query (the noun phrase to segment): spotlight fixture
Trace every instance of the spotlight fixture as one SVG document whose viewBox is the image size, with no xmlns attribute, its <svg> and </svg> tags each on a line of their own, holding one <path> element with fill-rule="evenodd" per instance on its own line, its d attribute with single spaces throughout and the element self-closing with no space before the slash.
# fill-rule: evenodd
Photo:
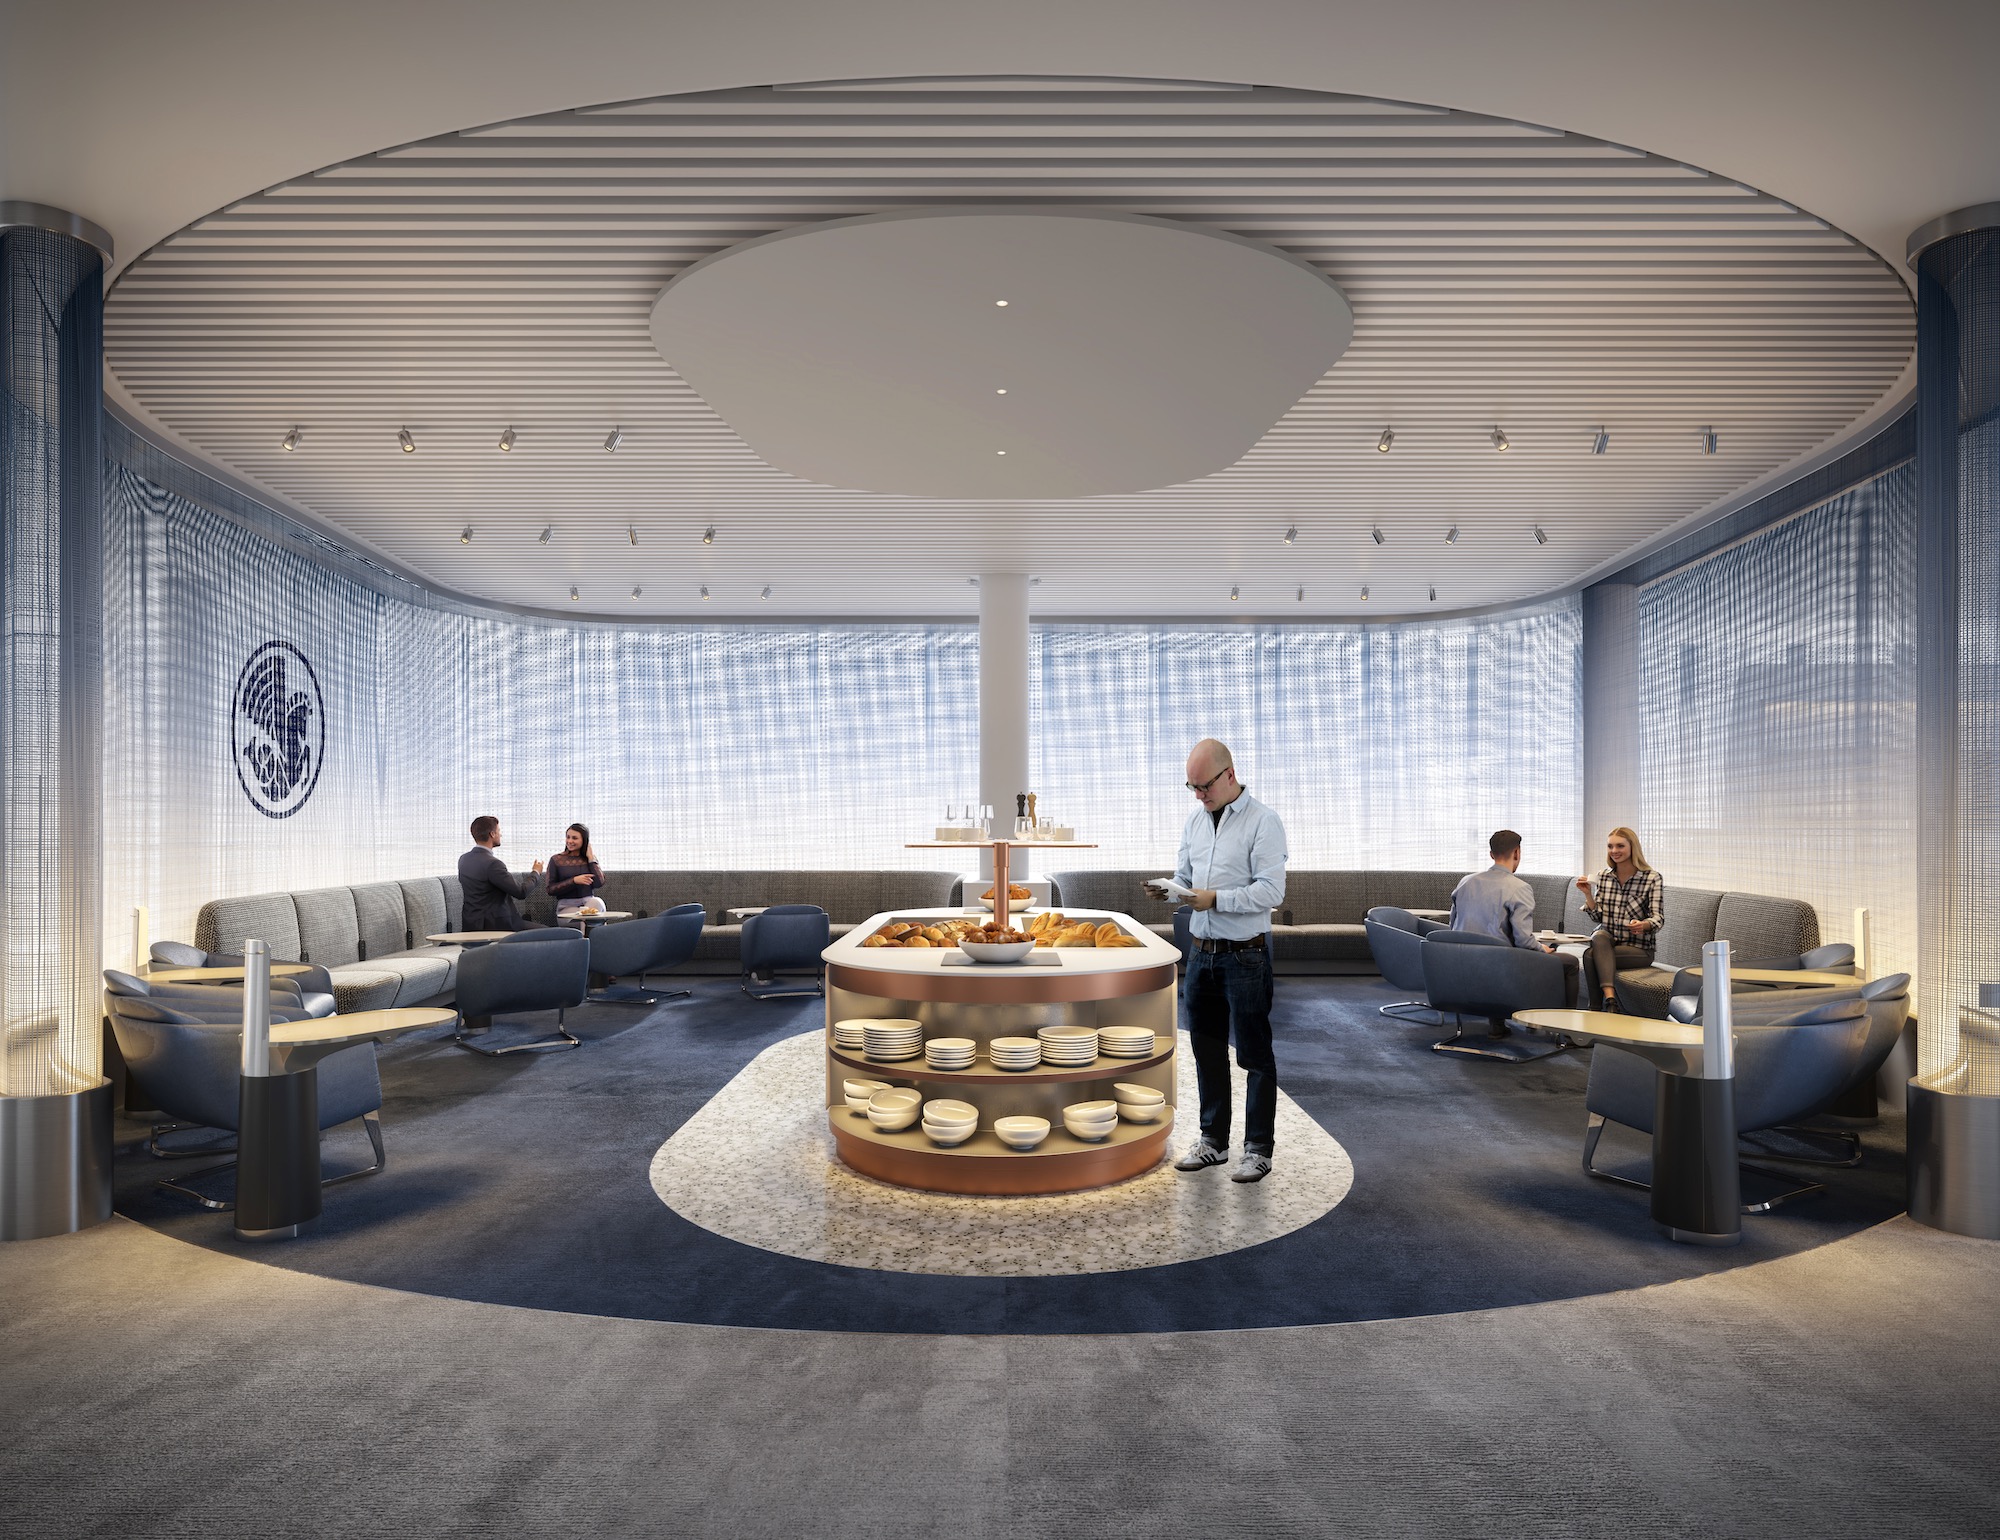
<svg viewBox="0 0 2000 1540">
<path fill-rule="evenodd" d="M 628 525 L 628 540 L 631 545 L 635 547 L 639 544 L 639 538 L 634 526 Z"/>
<path fill-rule="evenodd" d="M 473 526 L 467 524 L 461 531 L 459 538 L 461 544 L 470 544 L 473 536 Z"/>
<path fill-rule="evenodd" d="M 302 429 L 294 424 L 280 442 L 280 448 L 287 452 L 294 452 L 297 448 L 302 436 Z"/>
<path fill-rule="evenodd" d="M 1445 542 L 1449 545 L 1455 545 L 1459 538 L 1459 527 L 1455 524 L 1448 529 L 1445 538 Z"/>
<path fill-rule="evenodd" d="M 580 594 L 577 585 L 571 584 L 569 591 L 569 596 L 572 602 L 576 602 L 580 601 Z"/>
<path fill-rule="evenodd" d="M 1436 588 L 1433 584 L 1429 589 L 1429 598 L 1430 602 L 1436 602 L 1437 596 Z"/>
<path fill-rule="evenodd" d="M 1297 589 L 1296 596 L 1296 601 L 1302 603 L 1304 599 L 1305 593 L 1304 587 L 1302 585 Z"/>
<path fill-rule="evenodd" d="M 1289 546 L 1295 543 L 1298 535 L 1298 530 L 1295 524 L 1287 528 L 1283 539 L 1285 544 Z"/>
<path fill-rule="evenodd" d="M 1538 545 L 1546 545 L 1548 542 L 1548 537 L 1542 527 L 1538 524 L 1533 527 L 1533 535 Z"/>
<path fill-rule="evenodd" d="M 1003 449 L 996 450 L 996 455 L 1004 456 L 1009 452 Z"/>
<path fill-rule="evenodd" d="M 980 587 L 980 579 L 977 575 L 968 577 L 967 581 L 969 586 Z"/>
<path fill-rule="evenodd" d="M 548 525 L 542 530 L 538 538 L 539 543 L 546 545 L 551 542 L 553 534 L 553 525 Z"/>
<path fill-rule="evenodd" d="M 604 440 L 603 447 L 606 453 L 615 453 L 622 443 L 622 428 L 616 426 Z"/>
<path fill-rule="evenodd" d="M 1239 587 L 1233 584 L 1229 597 L 1232 602 L 1237 602 L 1240 598 Z"/>
<path fill-rule="evenodd" d="M 1368 601 L 1370 596 L 1370 590 L 1365 584 L 1360 591 L 1360 599 L 1364 602 Z"/>
<path fill-rule="evenodd" d="M 996 299 L 994 303 L 996 307 L 1005 308 L 1009 305 L 1009 301 L 1005 299 Z"/>
<path fill-rule="evenodd" d="M 705 584 L 700 587 L 700 599 L 705 602 L 710 599 L 710 595 L 708 587 Z"/>
<path fill-rule="evenodd" d="M 1591 451 L 1592 455 L 1603 455 L 1607 453 L 1609 444 L 1609 437 L 1607 429 L 1600 425 L 1596 430 L 1592 443 Z"/>
<path fill-rule="evenodd" d="M 1497 424 L 1490 433 L 1490 440 L 1495 450 L 1503 453 L 1508 451 L 1511 446 L 1507 436 Z"/>
<path fill-rule="evenodd" d="M 707 526 L 702 536 L 702 543 L 706 545 L 711 545 L 715 542 L 716 536 L 716 527 L 712 524 Z"/>
<path fill-rule="evenodd" d="M 408 428 L 404 426 L 399 429 L 398 440 L 402 453 L 409 454 L 416 452 L 416 447 L 413 437 Z"/>
<path fill-rule="evenodd" d="M 772 589 L 770 585 L 765 585 L 760 594 L 760 599 L 768 601 L 772 596 Z"/>
<path fill-rule="evenodd" d="M 510 425 L 504 429 L 498 440 L 497 447 L 501 453 L 510 453 L 515 444 L 516 436 L 515 431 Z"/>
<path fill-rule="evenodd" d="M 1371 526 L 1371 536 L 1373 540 L 1378 546 L 1386 543 L 1386 537 L 1378 526 Z"/>
<path fill-rule="evenodd" d="M 1008 394 L 1008 390 L 1005 388 L 996 388 L 995 394 L 1000 395 L 1004 395 Z"/>
<path fill-rule="evenodd" d="M 1386 454 L 1390 452 L 1395 439 L 1395 435 L 1392 428 L 1385 426 L 1380 435 L 1376 447 L 1378 452 Z"/>
<path fill-rule="evenodd" d="M 1711 456 L 1717 454 L 1719 445 L 1716 430 L 1711 426 L 1706 426 L 1701 430 L 1703 454 Z"/>
<path fill-rule="evenodd" d="M 635 585 L 631 591 L 630 598 L 637 601 L 642 595 L 642 589 L 639 585 Z"/>
</svg>

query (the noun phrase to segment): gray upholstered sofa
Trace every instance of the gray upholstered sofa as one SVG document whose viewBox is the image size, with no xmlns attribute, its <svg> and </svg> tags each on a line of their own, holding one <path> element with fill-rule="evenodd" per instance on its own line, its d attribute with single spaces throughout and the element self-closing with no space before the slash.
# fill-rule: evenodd
<svg viewBox="0 0 2000 1540">
<path fill-rule="evenodd" d="M 1376 972 L 1363 924 L 1368 909 L 1380 906 L 1443 910 L 1463 872 L 1291 870 L 1287 872 L 1285 903 L 1274 918 L 1272 949 L 1277 970 L 1289 974 L 1362 974 Z M 1801 901 L 1669 886 L 1665 889 L 1665 915 L 1655 967 L 1622 972 L 1617 983 L 1622 1004 L 1632 1013 L 1664 1018 L 1674 969 L 1698 964 L 1705 942 L 1728 938 L 1740 957 L 1794 956 L 1819 944 L 1819 924 L 1812 906 Z M 1172 905 L 1152 899 L 1140 883 L 1157 869 L 1058 872 L 1053 875 L 1063 902 L 1082 908 L 1102 908 L 1129 912 L 1163 936 L 1172 937 Z M 1591 929 L 1571 877 L 1521 873 L 1536 893 L 1537 923 L 1576 934 Z"/>
</svg>

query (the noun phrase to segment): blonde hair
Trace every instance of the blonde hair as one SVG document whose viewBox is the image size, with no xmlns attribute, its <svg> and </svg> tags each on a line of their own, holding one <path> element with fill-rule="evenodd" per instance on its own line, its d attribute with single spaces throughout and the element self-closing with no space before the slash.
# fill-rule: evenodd
<svg viewBox="0 0 2000 1540">
<path fill-rule="evenodd" d="M 1622 837 L 1628 842 L 1635 867 L 1639 870 L 1648 871 L 1652 869 L 1644 854 L 1637 832 L 1629 826 L 1617 826 L 1610 830 L 1606 837 L 1608 843 L 1611 838 Z"/>
</svg>

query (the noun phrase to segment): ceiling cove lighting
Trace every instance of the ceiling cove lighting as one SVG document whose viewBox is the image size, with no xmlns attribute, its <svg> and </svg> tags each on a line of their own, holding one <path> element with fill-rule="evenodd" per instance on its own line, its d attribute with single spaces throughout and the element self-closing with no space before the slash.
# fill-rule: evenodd
<svg viewBox="0 0 2000 1540">
<path fill-rule="evenodd" d="M 1548 542 L 1548 537 L 1542 527 L 1538 524 L 1533 527 L 1533 536 L 1538 545 L 1546 545 Z"/>
<path fill-rule="evenodd" d="M 542 530 L 538 538 L 539 543 L 546 545 L 551 542 L 553 534 L 553 525 L 548 525 Z"/>
<path fill-rule="evenodd" d="M 1386 543 L 1386 537 L 1377 525 L 1371 528 L 1371 538 L 1378 546 Z"/>
<path fill-rule="evenodd" d="M 473 536 L 473 527 L 469 523 L 462 530 L 459 536 L 459 540 L 461 544 L 470 544 Z"/>
<path fill-rule="evenodd" d="M 701 538 L 704 545 L 712 545 L 715 541 L 717 532 L 715 525 L 707 526 Z"/>
<path fill-rule="evenodd" d="M 500 453 L 510 453 L 514 446 L 516 439 L 515 431 L 510 425 L 504 429 L 498 440 L 497 447 Z"/>
<path fill-rule="evenodd" d="M 622 428 L 615 426 L 604 441 L 603 447 L 606 453 L 615 453 L 622 443 Z"/>
<path fill-rule="evenodd" d="M 1596 431 L 1592 442 L 1591 453 L 1595 455 L 1603 455 L 1608 452 L 1609 438 L 1607 429 L 1600 425 Z"/>
<path fill-rule="evenodd" d="M 298 426 L 294 424 L 280 442 L 280 448 L 286 452 L 295 452 L 301 440 L 303 430 Z"/>
<path fill-rule="evenodd" d="M 1455 545 L 1459 538 L 1459 528 L 1455 523 L 1448 530 L 1445 536 L 1445 542 L 1449 545 Z"/>
<path fill-rule="evenodd" d="M 1510 441 L 1502 429 L 1496 425 L 1490 435 L 1490 441 L 1494 449 L 1499 452 L 1504 453 L 1510 449 Z"/>
<path fill-rule="evenodd" d="M 577 585 L 571 584 L 569 591 L 569 596 L 572 602 L 580 602 L 580 593 Z"/>
<path fill-rule="evenodd" d="M 1705 426 L 1701 431 L 1702 450 L 1703 454 L 1711 456 L 1718 454 L 1719 444 L 1718 436 L 1713 426 Z"/>
<path fill-rule="evenodd" d="M 770 585 L 765 585 L 760 594 L 760 599 L 767 601 L 772 597 L 772 589 Z"/>
<path fill-rule="evenodd" d="M 1379 453 L 1388 454 L 1391 450 L 1395 440 L 1395 435 L 1392 428 L 1385 426 L 1381 432 L 1376 447 Z"/>
<path fill-rule="evenodd" d="M 1298 536 L 1298 530 L 1295 524 L 1287 528 L 1282 541 L 1288 546 L 1294 544 Z"/>
<path fill-rule="evenodd" d="M 411 454 L 417 451 L 413 436 L 405 425 L 399 429 L 398 440 L 402 453 Z"/>
</svg>

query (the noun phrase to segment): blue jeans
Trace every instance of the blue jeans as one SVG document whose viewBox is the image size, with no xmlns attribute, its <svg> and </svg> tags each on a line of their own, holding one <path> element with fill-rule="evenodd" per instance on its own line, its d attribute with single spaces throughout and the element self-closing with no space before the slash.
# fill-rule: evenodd
<svg viewBox="0 0 2000 1540">
<path fill-rule="evenodd" d="M 1189 952 L 1183 986 L 1184 1023 L 1191 1039 L 1200 1095 L 1200 1131 L 1215 1147 L 1226 1148 L 1231 1140 L 1232 1096 L 1228 1051 L 1233 1030 L 1237 1063 L 1247 1075 L 1244 1149 L 1268 1156 L 1272 1154 L 1278 1084 L 1269 1014 L 1274 994 L 1268 940 L 1265 947 L 1223 953 Z"/>
</svg>

